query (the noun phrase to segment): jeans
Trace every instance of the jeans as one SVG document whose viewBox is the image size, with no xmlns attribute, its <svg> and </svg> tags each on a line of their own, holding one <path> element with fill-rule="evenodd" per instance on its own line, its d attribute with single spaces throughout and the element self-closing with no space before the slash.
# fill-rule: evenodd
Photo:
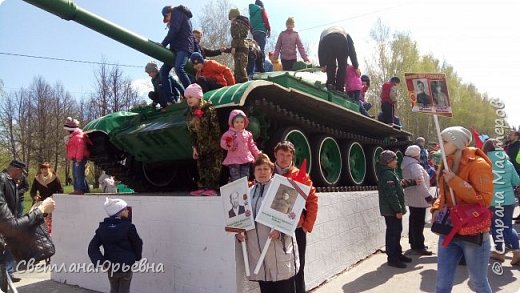
<svg viewBox="0 0 520 293">
<path fill-rule="evenodd" d="M 187 74 L 185 70 L 185 65 L 187 61 L 190 54 L 185 51 L 175 51 L 175 56 L 174 65 L 169 64 L 165 63 L 161 66 L 160 71 L 160 77 L 163 82 L 163 93 L 165 98 L 172 95 L 168 93 L 168 89 L 173 88 L 169 79 L 169 73 L 172 68 L 174 68 L 175 72 L 184 88 L 187 88 L 191 83 L 191 81 Z"/>
<path fill-rule="evenodd" d="M 364 115 L 365 116 L 369 116 L 369 114 L 361 101 L 361 93 L 358 89 L 357 91 L 351 91 L 347 92 L 348 95 L 350 99 L 351 99 L 359 105 L 359 107 L 360 113 Z"/>
<path fill-rule="evenodd" d="M 476 292 L 483 293 L 492 293 L 488 278 L 488 264 L 490 253 L 490 240 L 488 232 L 483 234 L 483 242 L 481 246 L 455 238 L 450 243 L 447 247 L 443 247 L 442 243 L 444 236 L 439 236 L 438 247 L 438 261 L 436 285 L 436 293 L 451 292 L 456 270 L 460 259 L 464 256 L 470 281 Z"/>
<path fill-rule="evenodd" d="M 262 52 L 263 57 L 264 57 L 262 60 L 265 59 L 265 52 L 266 39 L 267 37 L 266 32 L 260 31 L 255 31 L 251 34 L 253 35 L 253 39 L 256 41 L 260 48 Z"/>
<path fill-rule="evenodd" d="M 298 247 L 299 259 L 300 265 L 298 273 L 294 277 L 296 293 L 305 293 L 305 281 L 304 272 L 305 264 L 306 242 L 306 232 L 300 227 L 295 230 L 295 234 Z"/>
<path fill-rule="evenodd" d="M 498 252 L 502 252 L 504 242 L 511 245 L 514 250 L 519 249 L 519 238 L 517 232 L 513 227 L 513 221 L 512 219 L 515 205 L 505 205 L 500 208 L 491 207 L 493 217 L 492 222 L 492 236 L 495 244 L 495 248 Z M 496 212 L 497 211 L 501 216 L 503 212 L 503 217 L 499 217 Z"/>
<path fill-rule="evenodd" d="M 73 173 L 74 187 L 74 191 L 86 193 L 89 192 L 89 188 L 85 177 L 85 170 L 86 160 L 81 160 L 83 161 L 74 161 L 73 164 Z"/>
<path fill-rule="evenodd" d="M 128 271 L 130 272 L 114 272 L 112 276 L 110 276 L 110 271 L 108 276 L 110 285 L 110 293 L 129 293 L 130 291 L 131 280 L 133 275 L 132 271 Z"/>
<path fill-rule="evenodd" d="M 393 262 L 393 263 L 401 261 L 399 259 L 402 253 L 402 248 L 400 244 L 400 241 L 402 229 L 402 219 L 398 219 L 394 216 L 384 216 L 386 225 L 385 244 L 386 251 L 387 257 L 388 262 Z"/>
<path fill-rule="evenodd" d="M 247 177 L 249 178 L 250 169 L 250 165 L 251 164 L 248 163 L 244 164 L 233 164 L 228 166 L 231 179 L 231 182 L 239 179 L 243 177 Z"/>
<path fill-rule="evenodd" d="M 425 241 L 423 232 L 425 224 L 425 218 L 426 208 L 409 207 L 410 211 L 409 222 L 409 239 L 410 245 L 412 249 L 420 250 L 425 249 L 424 241 Z"/>
</svg>

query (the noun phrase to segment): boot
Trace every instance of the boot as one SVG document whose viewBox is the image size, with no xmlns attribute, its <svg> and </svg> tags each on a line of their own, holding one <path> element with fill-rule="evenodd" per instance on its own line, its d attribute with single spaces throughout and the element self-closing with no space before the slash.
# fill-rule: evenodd
<svg viewBox="0 0 520 293">
<path fill-rule="evenodd" d="M 505 255 L 497 252 L 496 251 L 492 251 L 490 254 L 490 258 L 498 261 L 502 263 L 503 262 L 505 261 Z"/>
<path fill-rule="evenodd" d="M 520 265 L 520 249 L 518 249 L 513 251 L 513 256 L 511 261 L 511 265 Z"/>
</svg>

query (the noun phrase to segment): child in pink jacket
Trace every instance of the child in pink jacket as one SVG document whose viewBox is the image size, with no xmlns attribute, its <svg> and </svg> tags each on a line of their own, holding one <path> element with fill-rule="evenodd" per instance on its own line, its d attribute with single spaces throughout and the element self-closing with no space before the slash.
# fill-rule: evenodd
<svg viewBox="0 0 520 293">
<path fill-rule="evenodd" d="M 361 90 L 363 89 L 363 85 L 360 76 L 357 72 L 356 68 L 354 66 L 347 64 L 346 70 L 345 85 L 345 90 L 349 98 L 360 105 L 360 113 L 366 116 L 369 116 L 369 114 L 363 105 L 361 101 Z"/>
<path fill-rule="evenodd" d="M 85 178 L 85 167 L 89 154 L 88 145 L 92 144 L 88 137 L 79 127 L 79 121 L 70 117 L 67 117 L 64 129 L 68 131 L 69 135 L 68 141 L 66 143 L 66 157 L 73 162 L 73 169 L 72 167 L 73 174 L 74 190 L 73 194 L 82 194 L 90 191 Z"/>
<path fill-rule="evenodd" d="M 222 164 L 228 166 L 231 179 L 232 182 L 245 176 L 249 177 L 249 171 L 250 165 L 258 156 L 260 152 L 254 142 L 252 133 L 245 129 L 248 125 L 249 121 L 245 113 L 240 110 L 234 110 L 230 113 L 228 121 L 229 130 L 225 132 L 221 138 L 220 144 L 223 149 L 227 150 L 227 155 Z"/>
</svg>

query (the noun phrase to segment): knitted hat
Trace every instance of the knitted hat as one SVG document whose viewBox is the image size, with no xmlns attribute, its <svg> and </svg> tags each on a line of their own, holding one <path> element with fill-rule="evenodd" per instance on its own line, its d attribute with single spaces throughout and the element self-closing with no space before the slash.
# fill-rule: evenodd
<svg viewBox="0 0 520 293">
<path fill-rule="evenodd" d="M 470 144 L 472 140 L 472 135 L 470 131 L 463 127 L 459 126 L 452 126 L 454 127 L 449 127 L 445 129 L 441 132 L 441 135 L 443 139 L 451 142 L 458 148 L 456 149 L 462 149 L 464 148 Z"/>
<path fill-rule="evenodd" d="M 185 97 L 194 97 L 200 99 L 202 98 L 203 94 L 202 88 L 198 84 L 194 83 L 192 84 L 191 84 L 185 89 L 184 94 Z"/>
<path fill-rule="evenodd" d="M 392 160 L 397 159 L 397 156 L 395 152 L 388 150 L 384 150 L 380 155 L 379 163 L 383 165 L 388 165 Z"/>
<path fill-rule="evenodd" d="M 263 8 L 264 8 L 264 5 L 262 1 L 260 0 L 256 0 L 255 3 L 257 5 Z"/>
<path fill-rule="evenodd" d="M 148 73 L 152 72 L 153 71 L 157 72 L 159 71 L 158 69 L 158 65 L 154 62 L 150 62 L 146 64 L 145 68 L 145 72 Z"/>
<path fill-rule="evenodd" d="M 204 59 L 202 55 L 198 52 L 194 52 L 190 57 L 190 59 L 193 65 L 202 64 L 204 63 Z"/>
<path fill-rule="evenodd" d="M 286 25 L 288 26 L 289 25 L 293 25 L 293 27 L 295 23 L 294 18 L 295 17 L 289 17 L 286 21 Z"/>
<path fill-rule="evenodd" d="M 417 137 L 415 141 L 416 143 L 417 144 L 425 144 L 425 139 L 422 137 Z"/>
<path fill-rule="evenodd" d="M 230 9 L 228 16 L 229 20 L 231 20 L 237 17 L 238 16 L 240 16 L 240 12 L 238 8 L 232 8 L 234 9 Z"/>
<path fill-rule="evenodd" d="M 163 19 L 163 23 L 167 23 L 168 21 L 166 17 L 167 17 L 168 13 L 170 13 L 172 11 L 172 7 L 170 6 L 167 6 L 163 7 L 162 11 Z"/>
<path fill-rule="evenodd" d="M 127 208 L 127 204 L 124 200 L 120 199 L 110 199 L 107 197 L 104 204 L 104 208 L 108 216 L 112 216 L 116 215 L 120 212 Z"/>
<path fill-rule="evenodd" d="M 405 155 L 411 157 L 415 157 L 420 156 L 420 152 L 421 150 L 419 146 L 415 145 L 409 145 L 405 152 Z"/>
<path fill-rule="evenodd" d="M 71 117 L 67 117 L 64 125 L 64 129 L 69 131 L 73 131 L 77 128 L 79 127 L 79 121 L 76 119 L 72 119 Z"/>
</svg>

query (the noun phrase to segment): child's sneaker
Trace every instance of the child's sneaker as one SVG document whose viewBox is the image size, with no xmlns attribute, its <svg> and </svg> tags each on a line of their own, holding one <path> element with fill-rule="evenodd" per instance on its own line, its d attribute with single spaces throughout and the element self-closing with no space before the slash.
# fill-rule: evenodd
<svg viewBox="0 0 520 293">
<path fill-rule="evenodd" d="M 198 196 L 203 195 L 203 193 L 207 190 L 205 189 L 200 189 L 190 192 L 190 195 L 194 196 Z"/>
<path fill-rule="evenodd" d="M 209 196 L 216 196 L 217 194 L 217 192 L 213 189 L 209 189 L 205 190 L 202 194 L 202 195 Z"/>
</svg>

